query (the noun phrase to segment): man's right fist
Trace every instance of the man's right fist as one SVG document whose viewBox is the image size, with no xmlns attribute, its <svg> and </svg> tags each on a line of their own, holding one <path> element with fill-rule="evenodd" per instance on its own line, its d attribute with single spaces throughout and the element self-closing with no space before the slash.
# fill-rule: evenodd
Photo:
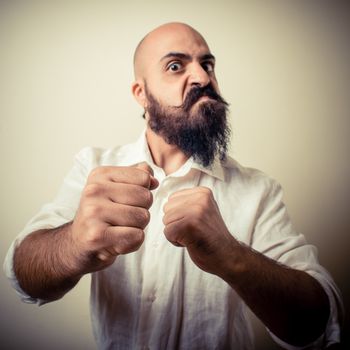
<svg viewBox="0 0 350 350">
<path fill-rule="evenodd" d="M 104 166 L 95 168 L 90 174 L 82 194 L 79 207 L 71 227 L 72 238 L 77 250 L 79 269 L 82 269 L 84 273 L 96 271 L 106 267 L 113 263 L 117 255 L 129 253 L 137 250 L 144 241 L 144 229 L 150 221 L 150 214 L 148 210 L 151 206 L 153 199 L 151 191 L 158 186 L 158 181 L 154 178 L 152 169 L 144 162 L 133 167 Z"/>
</svg>

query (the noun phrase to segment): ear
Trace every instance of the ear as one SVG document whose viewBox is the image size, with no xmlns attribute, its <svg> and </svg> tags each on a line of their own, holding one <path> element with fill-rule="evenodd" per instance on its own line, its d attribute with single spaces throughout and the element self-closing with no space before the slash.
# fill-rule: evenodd
<svg viewBox="0 0 350 350">
<path fill-rule="evenodd" d="M 132 85 L 132 93 L 139 104 L 144 108 L 148 107 L 147 106 L 147 101 L 145 93 L 145 89 L 144 82 L 140 80 L 136 80 Z"/>
</svg>

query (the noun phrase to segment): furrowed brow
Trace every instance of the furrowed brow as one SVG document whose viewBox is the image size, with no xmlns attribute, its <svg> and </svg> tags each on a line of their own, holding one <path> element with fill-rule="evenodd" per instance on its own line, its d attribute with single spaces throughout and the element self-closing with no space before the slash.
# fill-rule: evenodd
<svg viewBox="0 0 350 350">
<path fill-rule="evenodd" d="M 215 56 L 209 53 L 201 56 L 200 55 L 200 59 L 203 61 L 204 61 L 208 60 L 215 61 Z"/>
<path fill-rule="evenodd" d="M 160 61 L 162 61 L 169 58 L 176 58 L 186 60 L 191 60 L 191 56 L 190 55 L 179 52 L 169 52 L 169 53 L 162 57 Z"/>
<path fill-rule="evenodd" d="M 179 52 L 170 52 L 164 56 L 159 60 L 161 61 L 171 58 L 175 58 L 184 60 L 188 60 L 188 61 L 192 60 L 192 56 L 191 56 L 188 54 L 183 53 Z M 205 54 L 198 57 L 202 61 L 214 61 L 215 63 L 215 56 L 210 53 Z"/>
</svg>

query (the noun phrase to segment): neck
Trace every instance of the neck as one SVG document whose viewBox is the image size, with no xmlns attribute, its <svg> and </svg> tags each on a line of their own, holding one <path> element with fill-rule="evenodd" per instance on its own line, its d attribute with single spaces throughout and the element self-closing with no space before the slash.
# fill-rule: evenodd
<svg viewBox="0 0 350 350">
<path fill-rule="evenodd" d="M 177 146 L 166 143 L 163 138 L 154 132 L 147 126 L 146 135 L 148 144 L 154 163 L 159 167 L 163 169 L 166 175 L 173 173 L 177 170 L 186 162 L 188 158 Z"/>
</svg>

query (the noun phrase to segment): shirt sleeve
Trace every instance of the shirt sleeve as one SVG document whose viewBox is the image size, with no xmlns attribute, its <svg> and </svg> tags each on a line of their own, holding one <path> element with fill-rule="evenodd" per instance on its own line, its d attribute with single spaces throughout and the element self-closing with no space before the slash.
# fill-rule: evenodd
<svg viewBox="0 0 350 350">
<path fill-rule="evenodd" d="M 61 187 L 53 201 L 43 206 L 40 210 L 27 224 L 19 235 L 15 239 L 12 243 L 8 251 L 3 265 L 5 273 L 11 284 L 23 302 L 30 303 L 34 303 L 41 305 L 48 301 L 33 298 L 23 291 L 20 286 L 14 272 L 13 263 L 14 252 L 17 247 L 26 236 L 41 229 L 49 229 L 58 227 L 72 220 L 74 217 L 79 204 L 81 192 L 85 184 L 89 169 L 89 160 L 92 148 L 85 148 L 76 155 L 74 165 L 65 178 Z"/>
<path fill-rule="evenodd" d="M 305 237 L 294 229 L 283 201 L 283 192 L 281 186 L 271 179 L 261 203 L 255 228 L 253 238 L 252 248 L 277 261 L 285 265 L 298 270 L 304 271 L 314 277 L 324 289 L 329 299 L 330 305 L 330 316 L 324 334 L 314 342 L 305 347 L 297 347 L 287 344 L 269 331 L 273 339 L 284 348 L 292 350 L 301 349 L 322 349 L 331 344 L 340 342 L 340 326 L 344 310 L 340 293 L 331 276 L 318 262 L 316 247 L 307 243 Z"/>
</svg>

